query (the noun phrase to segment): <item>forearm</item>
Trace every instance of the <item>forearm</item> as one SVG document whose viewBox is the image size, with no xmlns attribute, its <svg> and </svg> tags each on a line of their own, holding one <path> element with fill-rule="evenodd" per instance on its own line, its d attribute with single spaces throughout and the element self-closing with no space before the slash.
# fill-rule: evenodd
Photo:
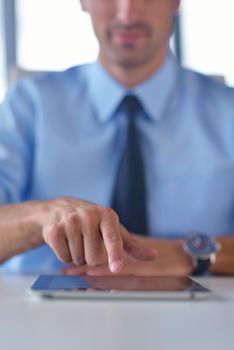
<svg viewBox="0 0 234 350">
<path fill-rule="evenodd" d="M 46 214 L 47 208 L 47 202 L 31 201 L 18 204 L 6 205 L 0 206 L 0 263 L 15 255 L 43 244 L 42 229 L 42 223 Z"/>
<path fill-rule="evenodd" d="M 209 271 L 213 274 L 220 275 L 234 275 L 234 235 L 229 235 L 231 236 L 217 237 L 217 240 L 220 245 L 220 249 L 217 254 L 215 263 L 211 266 Z"/>
<path fill-rule="evenodd" d="M 168 261 L 171 261 L 169 254 L 176 257 L 175 262 L 177 264 L 176 260 L 182 262 L 181 267 L 184 267 L 185 271 L 188 267 L 188 272 L 193 270 L 191 259 L 187 256 L 183 249 L 184 240 L 169 240 L 149 238 L 144 236 L 139 236 L 139 239 L 146 244 L 153 247 L 158 250 L 159 254 L 165 254 Z M 220 245 L 220 249 L 217 253 L 215 263 L 210 266 L 209 272 L 215 275 L 234 275 L 234 235 L 228 236 L 220 236 L 216 238 Z M 188 258 L 183 259 L 182 256 L 187 257 Z"/>
</svg>

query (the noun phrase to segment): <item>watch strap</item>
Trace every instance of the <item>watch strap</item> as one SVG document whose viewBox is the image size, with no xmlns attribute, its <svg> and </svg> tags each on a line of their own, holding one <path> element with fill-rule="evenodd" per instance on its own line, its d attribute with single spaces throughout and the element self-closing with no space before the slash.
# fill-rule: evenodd
<svg viewBox="0 0 234 350">
<path fill-rule="evenodd" d="M 197 259 L 197 264 L 193 272 L 193 275 L 196 276 L 202 275 L 206 272 L 207 272 L 211 263 L 211 259 L 209 258 L 207 259 Z"/>
</svg>

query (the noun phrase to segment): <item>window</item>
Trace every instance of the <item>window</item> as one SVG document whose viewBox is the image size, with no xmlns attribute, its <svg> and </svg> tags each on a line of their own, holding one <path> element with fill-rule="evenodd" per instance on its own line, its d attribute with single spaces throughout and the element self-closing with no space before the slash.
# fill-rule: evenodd
<svg viewBox="0 0 234 350">
<path fill-rule="evenodd" d="M 63 69 L 78 64 L 91 61 L 97 57 L 98 49 L 98 45 L 92 30 L 91 23 L 88 15 L 81 10 L 79 0 L 18 0 L 16 9 L 17 17 L 17 55 L 18 65 L 23 68 L 31 70 L 54 70 Z"/>
<path fill-rule="evenodd" d="M 17 56 L 18 66 L 30 70 L 52 70 L 63 69 L 78 64 L 92 61 L 97 58 L 98 50 L 98 44 L 93 31 L 89 15 L 82 11 L 79 0 L 17 0 L 17 5 L 16 9 L 17 17 Z M 171 45 L 174 50 L 173 39 Z"/>
<path fill-rule="evenodd" d="M 183 63 L 187 66 L 210 75 L 220 75 L 224 77 L 227 84 L 234 86 L 234 50 L 233 41 L 234 23 L 233 19 L 234 7 L 234 2 L 230 0 L 183 0 L 181 6 L 181 18 L 182 40 L 182 51 Z"/>
<path fill-rule="evenodd" d="M 5 78 L 5 65 L 4 48 L 4 37 L 3 18 L 3 2 L 4 1 L 0 0 L 0 102 L 3 98 L 3 97 L 6 85 Z"/>
<path fill-rule="evenodd" d="M 30 70 L 60 70 L 78 64 L 94 60 L 98 53 L 98 45 L 93 32 L 89 16 L 81 10 L 79 0 L 16 0 L 17 26 L 17 66 Z M 182 63 L 186 66 L 210 75 L 222 75 L 228 84 L 234 86 L 234 47 L 232 43 L 232 34 L 234 30 L 234 24 L 232 17 L 234 10 L 234 1 L 226 0 L 181 0 L 181 29 Z M 0 51 L 0 70 L 2 65 L 1 49 Z M 0 94 L 3 85 L 0 80 Z"/>
</svg>

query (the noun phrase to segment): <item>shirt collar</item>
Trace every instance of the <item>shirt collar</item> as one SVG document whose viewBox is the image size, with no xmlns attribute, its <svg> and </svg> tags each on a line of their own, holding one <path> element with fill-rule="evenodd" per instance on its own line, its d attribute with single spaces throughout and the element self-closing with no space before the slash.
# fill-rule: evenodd
<svg viewBox="0 0 234 350">
<path fill-rule="evenodd" d="M 89 67 L 88 78 L 89 89 L 93 103 L 93 107 L 94 107 L 100 120 L 105 121 L 109 119 L 115 112 L 124 96 L 129 93 L 136 95 L 142 103 L 144 109 L 149 117 L 158 121 L 163 116 L 163 112 L 169 98 L 175 86 L 177 80 L 178 64 L 172 54 L 169 54 L 167 58 L 159 70 L 156 71 L 149 79 L 129 90 L 124 87 L 120 84 L 104 69 L 98 60 Z"/>
<path fill-rule="evenodd" d="M 97 113 L 98 117 L 101 121 L 105 121 L 109 119 L 114 113 L 118 107 L 126 92 L 125 88 L 122 86 L 104 69 L 99 61 L 97 61 L 91 65 L 88 74 L 88 78 L 89 90 L 91 97 L 91 101 L 93 101 L 93 106 Z"/>
</svg>

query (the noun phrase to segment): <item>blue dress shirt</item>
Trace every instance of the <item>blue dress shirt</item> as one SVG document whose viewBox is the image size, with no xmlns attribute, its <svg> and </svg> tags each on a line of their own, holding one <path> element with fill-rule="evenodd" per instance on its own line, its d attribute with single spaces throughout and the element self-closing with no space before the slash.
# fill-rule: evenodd
<svg viewBox="0 0 234 350">
<path fill-rule="evenodd" d="M 118 107 L 125 93 L 134 93 L 140 100 L 145 110 L 138 117 L 137 122 L 141 131 L 141 138 L 146 165 L 146 175 L 148 195 L 148 223 L 150 234 L 156 237 L 180 237 L 193 230 L 205 232 L 211 235 L 234 233 L 234 90 L 214 82 L 207 77 L 180 67 L 170 54 L 161 68 L 146 81 L 130 90 L 123 87 L 106 72 L 98 61 L 94 63 L 71 68 L 63 72 L 54 72 L 42 74 L 19 82 L 10 89 L 0 109 L 0 204 L 13 203 L 27 200 L 48 199 L 60 196 L 70 196 L 92 201 L 105 206 L 110 206 L 116 172 L 123 148 L 126 128 L 125 119 Z M 62 266 L 48 246 L 43 246 L 13 258 L 2 266 L 9 271 L 40 272 L 54 272 Z"/>
</svg>

